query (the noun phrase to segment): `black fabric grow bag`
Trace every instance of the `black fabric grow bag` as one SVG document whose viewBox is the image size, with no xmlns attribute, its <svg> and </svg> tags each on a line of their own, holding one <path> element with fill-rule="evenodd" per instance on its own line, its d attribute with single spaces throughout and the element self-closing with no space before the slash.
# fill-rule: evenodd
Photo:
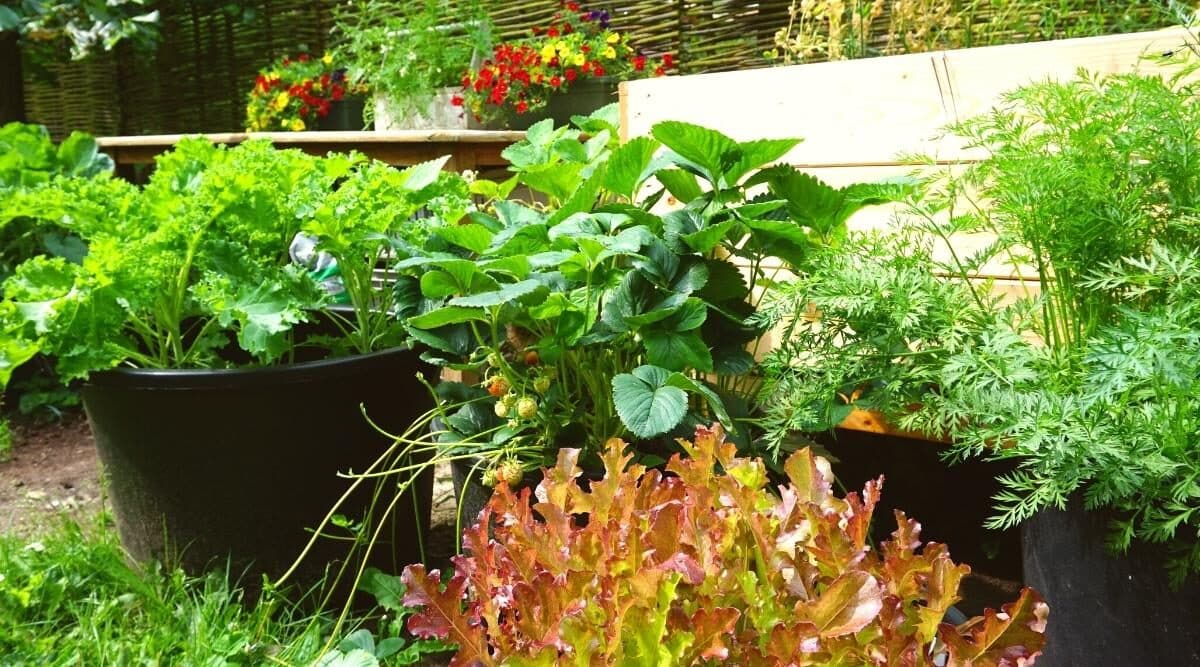
<svg viewBox="0 0 1200 667">
<path fill-rule="evenodd" d="M 231 558 L 234 574 L 246 574 L 246 583 L 256 582 L 261 572 L 276 577 L 294 560 L 318 523 L 351 484 L 336 473 L 363 470 L 391 443 L 365 420 L 359 406 L 386 431 L 398 434 L 432 405 L 427 391 L 414 377 L 419 371 L 432 381 L 435 372 L 412 351 L 397 349 L 365 355 L 256 369 L 210 370 L 117 370 L 94 374 L 81 392 L 110 488 L 122 544 L 136 560 L 165 559 L 196 573 Z M 425 473 L 391 516 L 373 562 L 394 571 L 420 559 L 417 530 L 428 532 L 432 474 Z M 299 582 L 316 581 L 328 563 L 346 558 L 346 543 L 323 538 L 307 561 Z M 351 519 L 362 518 L 373 484 L 367 484 L 340 512 Z"/>
<path fill-rule="evenodd" d="M 1022 526 L 1023 557 L 1026 583 L 1042 593 L 1050 607 L 1045 654 L 1037 660 L 1038 667 L 1091 667 L 1102 665 L 1193 667 L 1200 664 L 1200 581 L 1193 575 L 1179 591 L 1170 589 L 1164 567 L 1164 550 L 1157 545 L 1134 543 L 1126 555 L 1113 555 L 1104 547 L 1110 514 L 1085 511 L 1078 497 L 1064 511 L 1050 510 L 1039 512 Z"/>
</svg>

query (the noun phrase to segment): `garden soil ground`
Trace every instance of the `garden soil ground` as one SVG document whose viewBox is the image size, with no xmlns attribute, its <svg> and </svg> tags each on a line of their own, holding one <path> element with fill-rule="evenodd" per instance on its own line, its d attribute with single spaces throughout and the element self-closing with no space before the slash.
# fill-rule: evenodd
<svg viewBox="0 0 1200 667">
<path fill-rule="evenodd" d="M 0 461 L 0 534 L 12 534 L 32 538 L 55 526 L 62 518 L 71 518 L 85 527 L 96 525 L 95 518 L 104 507 L 104 492 L 94 442 L 83 412 L 68 412 L 61 420 L 53 422 L 15 419 L 12 424 L 14 445 L 7 461 Z M 427 547 L 431 567 L 445 567 L 455 548 L 454 501 L 449 466 L 435 470 L 433 526 Z"/>
<path fill-rule="evenodd" d="M 14 534 L 29 537 L 45 531 L 64 515 L 88 526 L 102 506 L 102 487 L 99 481 L 98 466 L 93 440 L 85 418 L 81 413 L 69 413 L 59 422 L 15 421 L 13 425 L 14 446 L 7 461 L 0 462 L 0 534 Z"/>
</svg>

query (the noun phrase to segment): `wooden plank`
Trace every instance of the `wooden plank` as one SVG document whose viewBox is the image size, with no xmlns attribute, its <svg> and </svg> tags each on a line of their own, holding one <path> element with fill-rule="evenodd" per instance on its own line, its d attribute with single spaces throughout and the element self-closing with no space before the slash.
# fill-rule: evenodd
<svg viewBox="0 0 1200 667">
<path fill-rule="evenodd" d="M 257 133 L 237 132 L 198 134 L 176 134 L 104 137 L 96 139 L 101 148 L 116 147 L 149 146 L 153 147 L 174 145 L 184 137 L 201 136 L 220 144 L 235 144 L 253 138 L 266 139 L 277 145 L 285 146 L 309 144 L 347 144 L 468 143 L 501 143 L 510 144 L 525 139 L 524 131 L 458 130 L 399 130 L 385 132 L 363 131 L 275 132 L 261 132 Z"/>
<path fill-rule="evenodd" d="M 924 150 L 949 118 L 937 94 L 937 78 L 929 54 L 914 54 L 877 59 L 847 61 L 688 76 L 660 78 L 629 82 L 625 88 L 627 134 L 632 137 L 648 133 L 651 126 L 662 120 L 681 120 L 717 129 L 738 140 L 798 137 L 805 139 L 786 159 L 792 163 L 810 165 L 874 164 L 891 162 L 898 152 Z"/>
<path fill-rule="evenodd" d="M 234 145 L 252 138 L 268 139 L 279 148 L 295 148 L 314 155 L 357 150 L 372 158 L 396 165 L 409 165 L 450 155 L 452 160 L 448 167 L 454 170 L 502 167 L 508 164 L 501 154 L 506 147 L 524 138 L 524 132 L 500 131 L 458 130 L 452 131 L 333 132 L 265 133 L 223 133 L 200 135 L 165 135 L 106 137 L 97 140 L 101 150 L 108 152 L 118 165 L 151 164 L 156 156 L 169 150 L 185 136 L 202 136 L 217 144 Z"/>
<path fill-rule="evenodd" d="M 1069 78 L 1080 67 L 1103 73 L 1157 70 L 1142 55 L 1180 47 L 1189 33 L 1179 27 L 1162 31 L 907 55 L 871 59 L 633 81 L 623 87 L 624 133 L 630 137 L 646 134 L 654 123 L 669 119 L 687 121 L 720 130 L 736 139 L 801 137 L 806 140 L 785 159 L 796 165 L 819 167 L 896 165 L 898 155 L 917 152 L 934 155 L 944 161 L 977 159 L 979 154 L 963 150 L 960 140 L 939 137 L 944 124 L 994 107 L 1003 93 L 1025 83 L 1050 77 Z"/>
<path fill-rule="evenodd" d="M 896 428 L 881 412 L 873 410 L 866 410 L 855 408 L 836 428 L 842 430 L 848 430 L 920 440 L 942 444 L 949 444 L 949 439 L 935 438 L 923 433 Z"/>
</svg>

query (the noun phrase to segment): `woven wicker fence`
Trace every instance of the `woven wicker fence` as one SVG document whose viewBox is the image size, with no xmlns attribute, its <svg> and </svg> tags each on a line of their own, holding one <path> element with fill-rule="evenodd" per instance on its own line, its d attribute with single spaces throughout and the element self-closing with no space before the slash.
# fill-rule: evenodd
<svg viewBox="0 0 1200 667">
<path fill-rule="evenodd" d="M 46 124 L 57 137 L 77 128 L 100 134 L 142 134 L 240 130 L 243 126 L 245 95 L 256 71 L 277 56 L 303 49 L 318 52 L 325 48 L 331 29 L 330 9 L 337 0 L 253 0 L 239 4 L 249 13 L 234 18 L 212 0 L 163 0 L 161 45 L 154 54 L 139 54 L 127 48 L 83 65 L 72 63 L 61 66 L 56 84 L 26 81 L 27 109 L 32 120 Z M 773 46 L 774 32 L 787 24 L 790 0 L 595 0 L 584 3 L 588 8 L 609 10 L 615 27 L 630 34 L 634 44 L 651 53 L 673 52 L 687 74 L 764 66 L 763 52 Z M 1111 16 L 1092 11 L 1050 16 L 1047 10 L 1027 12 L 1022 21 L 1008 21 L 1006 31 L 987 33 L 986 43 L 1012 42 L 1072 35 L 1135 30 L 1169 23 L 1169 18 L 1158 10 L 1162 0 L 1133 0 L 1117 3 L 1104 0 L 1095 6 L 1113 5 Z M 545 24 L 559 7 L 559 0 L 481 0 L 494 21 L 498 38 L 519 37 L 534 25 Z M 887 10 L 866 27 L 870 49 L 875 53 L 894 52 L 897 44 Z M 887 9 L 899 3 L 944 3 L 950 0 L 887 0 Z M 977 35 L 960 31 L 952 46 L 980 39 Z M 994 0 L 987 7 L 1018 5 L 1018 0 Z M 857 7 L 872 0 L 839 0 L 843 6 Z M 1063 0 L 1033 4 L 1061 7 Z M 987 11 L 971 20 L 987 21 Z"/>
</svg>

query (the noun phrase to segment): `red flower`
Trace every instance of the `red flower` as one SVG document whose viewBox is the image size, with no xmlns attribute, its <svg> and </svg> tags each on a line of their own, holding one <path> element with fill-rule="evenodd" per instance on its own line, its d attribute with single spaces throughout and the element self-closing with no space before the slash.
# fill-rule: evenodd
<svg viewBox="0 0 1200 667">
<path fill-rule="evenodd" d="M 300 54 L 298 57 L 299 62 L 303 63 L 307 63 L 311 57 L 307 54 Z"/>
<path fill-rule="evenodd" d="M 578 76 L 578 72 L 573 68 L 568 68 L 564 73 L 565 78 L 569 82 L 574 82 Z"/>
<path fill-rule="evenodd" d="M 664 76 L 666 73 L 664 67 L 660 66 L 655 69 L 654 75 L 659 76 Z"/>
<path fill-rule="evenodd" d="M 330 101 L 326 100 L 320 100 L 318 108 L 318 114 L 320 117 L 324 117 L 328 115 L 330 108 Z"/>
<path fill-rule="evenodd" d="M 590 52 L 591 50 L 590 46 L 586 44 L 584 44 L 580 46 L 580 51 L 585 54 Z"/>
<path fill-rule="evenodd" d="M 299 111 L 299 115 L 302 117 L 307 117 L 311 108 L 307 104 L 302 104 Z"/>
<path fill-rule="evenodd" d="M 565 5 L 567 10 L 571 11 L 576 12 L 580 11 L 580 6 L 578 2 L 572 2 L 566 2 Z"/>
<path fill-rule="evenodd" d="M 638 55 L 633 58 L 633 66 L 636 71 L 643 71 L 645 67 L 646 61 L 646 57 L 643 55 Z"/>
<path fill-rule="evenodd" d="M 345 91 L 343 87 L 335 84 L 332 88 L 331 93 L 331 99 L 335 101 L 343 99 Z"/>
<path fill-rule="evenodd" d="M 454 95 L 451 99 L 451 106 L 462 107 L 464 103 L 464 98 L 460 95 Z"/>
<path fill-rule="evenodd" d="M 593 66 L 593 74 L 597 77 L 601 77 L 605 76 L 606 72 L 605 68 L 599 63 L 595 63 Z"/>
<path fill-rule="evenodd" d="M 562 83 L 562 79 L 557 74 L 551 78 L 549 82 L 552 87 L 556 88 L 560 87 Z"/>
<path fill-rule="evenodd" d="M 667 53 L 662 56 L 663 66 L 665 68 L 673 68 L 675 64 L 673 55 L 671 53 Z"/>
<path fill-rule="evenodd" d="M 524 101 L 520 101 L 516 106 L 516 113 L 521 114 L 528 112 L 528 104 Z"/>
<path fill-rule="evenodd" d="M 282 61 L 282 65 L 286 66 L 290 65 L 291 61 L 290 57 L 285 56 Z"/>
<path fill-rule="evenodd" d="M 559 37 L 560 33 L 558 29 L 554 27 L 552 27 L 547 30 L 547 36 L 553 38 Z"/>
<path fill-rule="evenodd" d="M 288 90 L 289 95 L 295 97 L 300 97 L 304 91 L 303 87 L 299 85 L 292 85 Z"/>
</svg>

